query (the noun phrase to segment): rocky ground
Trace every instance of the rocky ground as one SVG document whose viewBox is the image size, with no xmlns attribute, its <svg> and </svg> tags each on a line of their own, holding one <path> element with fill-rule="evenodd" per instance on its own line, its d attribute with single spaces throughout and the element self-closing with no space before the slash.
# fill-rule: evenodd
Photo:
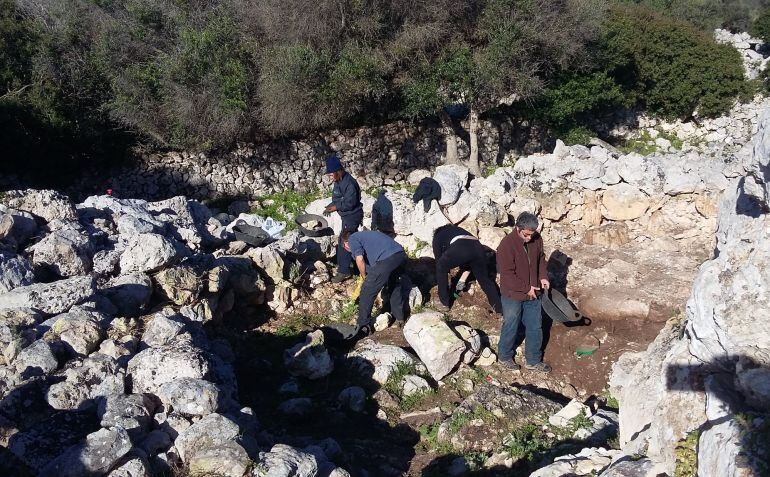
<svg viewBox="0 0 770 477">
<path fill-rule="evenodd" d="M 102 475 L 132 477 L 163 475 L 285 476 L 592 475 L 644 475 L 648 471 L 675 472 L 675 443 L 699 429 L 708 448 L 731 451 L 700 458 L 705 473 L 726 467 L 731 456 L 750 453 L 724 445 L 723 437 L 766 425 L 759 413 L 766 404 L 766 326 L 750 327 L 751 306 L 764 303 L 767 124 L 748 126 L 759 133 L 730 156 L 701 156 L 697 152 L 642 155 L 604 148 L 557 145 L 553 153 L 532 155 L 476 179 L 457 164 L 411 173 L 407 183 L 365 194 L 366 227 L 391 227 L 410 255 L 409 320 L 403 330 L 391 326 L 390 316 L 377 310 L 376 334 L 355 344 L 339 340 L 326 325 L 353 322 L 356 308 L 349 298 L 354 283 L 331 285 L 336 236 L 309 238 L 290 230 L 268 245 L 254 248 L 236 240 L 228 226 L 250 204 L 233 202 L 227 210 L 216 210 L 182 196 L 156 202 L 93 195 L 77 205 L 56 191 L 20 190 L 0 194 L 0 470 L 3 475 Z M 525 209 L 540 215 L 551 279 L 590 319 L 572 327 L 546 322 L 546 359 L 556 368 L 550 376 L 504 370 L 494 361 L 500 323 L 475 284 L 457 299 L 448 315 L 433 311 L 435 266 L 429 244 L 435 228 L 453 222 L 470 229 L 492 250 L 511 228 L 511 219 Z M 441 184 L 442 198 L 427 210 L 411 201 L 410 187 L 429 175 Z M 702 360 L 733 371 L 738 382 L 725 384 L 713 367 L 697 368 Z M 750 404 L 725 417 L 717 402 L 742 400 Z M 614 364 L 611 382 L 622 407 L 605 389 Z M 306 210 L 317 213 L 329 199 L 312 202 Z M 684 368 L 673 381 L 667 370 L 676 364 Z M 596 348 L 590 356 L 577 356 L 577 348 Z"/>
</svg>

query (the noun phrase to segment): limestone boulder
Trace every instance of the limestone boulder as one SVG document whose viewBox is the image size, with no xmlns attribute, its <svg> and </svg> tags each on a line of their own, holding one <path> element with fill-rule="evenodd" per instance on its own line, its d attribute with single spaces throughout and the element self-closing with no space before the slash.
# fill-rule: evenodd
<svg viewBox="0 0 770 477">
<path fill-rule="evenodd" d="M 11 235 L 14 227 L 15 223 L 14 217 L 10 214 L 0 211 L 0 241 Z"/>
<path fill-rule="evenodd" d="M 117 393 L 106 396 L 99 401 L 97 411 L 101 426 L 105 428 L 120 427 L 124 429 L 135 438 L 145 434 L 151 429 L 153 422 L 153 416 L 157 406 L 155 401 L 147 394 L 129 394 Z"/>
<path fill-rule="evenodd" d="M 161 269 L 169 265 L 179 256 L 176 248 L 172 242 L 164 236 L 157 234 L 140 234 L 130 237 L 121 256 L 120 263 L 120 267 L 121 273 L 126 274 L 138 272 L 153 272 Z"/>
<path fill-rule="evenodd" d="M 436 202 L 431 202 L 431 207 L 426 214 L 421 203 L 413 204 L 412 208 L 411 223 L 411 233 L 418 239 L 424 242 L 431 243 L 435 231 L 439 228 L 450 223 L 445 216 Z"/>
<path fill-rule="evenodd" d="M 650 205 L 650 199 L 645 193 L 630 184 L 620 183 L 607 188 L 602 197 L 602 204 L 604 208 L 603 214 L 607 219 L 619 221 L 632 220 L 640 217 L 646 212 Z"/>
<path fill-rule="evenodd" d="M 184 344 L 145 349 L 133 357 L 128 363 L 127 372 L 131 379 L 134 393 L 148 393 L 157 394 L 159 388 L 164 384 L 183 378 L 205 379 L 213 372 L 211 364 L 207 358 L 198 348 Z"/>
<path fill-rule="evenodd" d="M 508 214 L 515 220 L 522 212 L 527 212 L 538 215 L 542 209 L 540 202 L 537 199 L 525 196 L 521 196 L 517 195 L 513 203 L 508 208 Z"/>
<path fill-rule="evenodd" d="M 8 292 L 0 294 L 0 309 L 27 308 L 35 309 L 47 314 L 56 314 L 65 312 L 76 304 L 81 303 L 91 297 L 95 291 L 94 280 L 90 277 L 74 277 L 49 283 L 41 283 L 18 287 Z"/>
<path fill-rule="evenodd" d="M 174 443 L 180 457 L 184 462 L 188 462 L 198 453 L 217 448 L 221 446 L 226 446 L 229 442 L 233 442 L 238 438 L 240 431 L 238 424 L 226 416 L 216 413 L 212 413 L 202 418 L 186 429 L 179 433 Z"/>
<path fill-rule="evenodd" d="M 402 392 L 404 396 L 411 396 L 430 391 L 432 388 L 426 379 L 420 376 L 412 375 L 406 375 L 401 383 Z"/>
<path fill-rule="evenodd" d="M 101 429 L 87 436 L 84 442 L 69 449 L 42 469 L 39 475 L 49 477 L 80 477 L 86 475 L 103 475 L 109 472 L 118 462 L 124 456 L 131 450 L 132 444 L 126 430 L 119 427 L 115 427 L 107 429 Z"/>
<path fill-rule="evenodd" d="M 203 448 L 195 451 L 187 460 L 187 466 L 191 475 L 214 475 L 224 477 L 241 477 L 248 471 L 251 466 L 252 462 L 246 450 L 238 443 L 234 441 L 227 441 L 214 447 Z"/>
<path fill-rule="evenodd" d="M 158 348 L 172 344 L 177 336 L 182 333 L 186 326 L 183 318 L 177 315 L 161 312 L 155 314 L 147 326 L 142 336 L 141 341 L 146 346 Z"/>
<path fill-rule="evenodd" d="M 342 390 L 338 396 L 337 401 L 343 409 L 348 409 L 354 412 L 363 412 L 366 404 L 366 393 L 363 388 L 356 386 L 352 386 Z"/>
<path fill-rule="evenodd" d="M 179 379 L 165 383 L 158 388 L 157 394 L 163 404 L 174 411 L 187 415 L 198 416 L 204 416 L 217 411 L 220 392 L 218 387 L 214 384 L 205 380 L 196 378 L 181 378 Z"/>
<path fill-rule="evenodd" d="M 31 285 L 35 282 L 34 272 L 31 263 L 23 257 L 8 253 L 0 252 L 0 294 L 7 292 L 19 287 Z"/>
<path fill-rule="evenodd" d="M 202 277 L 191 266 L 181 265 L 164 269 L 154 275 L 155 282 L 161 294 L 177 305 L 188 305 L 195 301 L 203 291 L 204 285 Z"/>
<path fill-rule="evenodd" d="M 314 477 L 318 475 L 318 470 L 319 464 L 316 458 L 313 454 L 303 452 L 293 447 L 283 444 L 276 444 L 267 452 L 260 453 L 260 457 L 255 470 L 254 475 L 257 477 L 290 476 L 295 477 Z"/>
<path fill-rule="evenodd" d="M 13 362 L 16 372 L 23 377 L 48 374 L 56 370 L 58 366 L 58 362 L 49 344 L 43 340 L 37 340 L 29 346 L 23 349 L 16 357 Z"/>
<path fill-rule="evenodd" d="M 92 258 L 94 251 L 88 236 L 75 225 L 69 224 L 48 234 L 31 248 L 33 255 L 33 264 L 38 267 L 43 267 L 51 270 L 61 277 L 69 277 L 86 274 L 92 270 Z"/>
<path fill-rule="evenodd" d="M 274 248 L 268 247 L 262 247 L 258 248 L 253 248 L 247 251 L 244 255 L 251 259 L 256 267 L 260 270 L 275 283 L 282 281 L 285 277 L 285 264 L 283 256 Z"/>
<path fill-rule="evenodd" d="M 139 315 L 148 305 L 152 296 L 153 290 L 153 286 L 152 281 L 148 275 L 144 273 L 139 272 L 119 276 L 108 281 L 106 285 L 100 292 L 114 304 L 118 310 L 119 316 L 134 317 Z"/>
<path fill-rule="evenodd" d="M 324 345 L 324 336 L 322 330 L 317 330 L 308 334 L 304 342 L 286 350 L 284 354 L 284 363 L 287 370 L 291 375 L 305 377 L 309 379 L 317 379 L 330 375 L 334 368 L 333 362 L 327 350 Z"/>
<path fill-rule="evenodd" d="M 68 312 L 58 316 L 51 329 L 54 334 L 58 336 L 59 340 L 67 345 L 67 348 L 76 354 L 81 355 L 87 355 L 97 349 L 105 334 L 99 320 L 101 317 L 82 308 L 75 306 Z"/>
<path fill-rule="evenodd" d="M 74 205 L 70 199 L 57 191 L 49 190 L 40 190 L 28 189 L 26 190 L 15 190 L 5 192 L 3 200 L 4 204 L 11 208 L 30 213 L 48 222 L 58 219 L 67 220 L 77 220 L 77 214 Z"/>
<path fill-rule="evenodd" d="M 402 348 L 392 345 L 378 343 L 370 339 L 364 339 L 357 344 L 355 349 L 348 354 L 346 363 L 357 373 L 373 380 L 382 385 L 384 385 L 393 372 L 397 369 L 399 363 L 405 363 L 410 365 L 414 365 L 419 369 L 425 369 L 417 359 Z"/>
<path fill-rule="evenodd" d="M 46 401 L 53 409 L 72 410 L 90 408 L 95 401 L 112 395 L 125 393 L 125 373 L 115 359 L 101 355 L 95 354 L 83 360 L 70 361 L 66 366 L 57 376 L 64 378 L 64 380 L 51 385 L 46 392 Z"/>
<path fill-rule="evenodd" d="M 452 164 L 438 166 L 435 170 L 433 177 L 439 184 L 441 188 L 441 198 L 438 203 L 443 206 L 455 203 L 468 183 L 469 175 L 468 168 L 460 165 Z"/>
<path fill-rule="evenodd" d="M 487 197 L 496 204 L 505 209 L 513 202 L 515 196 L 514 191 L 515 185 L 515 181 L 508 168 L 499 167 L 495 170 L 493 174 L 485 178 L 472 180 L 470 189 L 473 194 Z"/>
<path fill-rule="evenodd" d="M 569 454 L 562 456 L 556 458 L 553 463 L 541 468 L 530 474 L 530 477 L 560 477 L 573 476 L 577 477 L 597 475 L 609 466 L 614 460 L 622 455 L 622 452 L 618 450 L 609 450 L 600 447 L 598 448 L 585 448 L 575 454 Z"/>
<path fill-rule="evenodd" d="M 144 458 L 138 457 L 133 457 L 120 465 L 108 474 L 107 477 L 153 477 L 149 463 Z"/>
<path fill-rule="evenodd" d="M 624 182 L 637 188 L 643 191 L 648 195 L 652 195 L 662 190 L 662 178 L 664 174 L 657 162 L 651 157 L 642 156 L 636 153 L 631 153 L 626 155 L 619 157 L 617 161 L 617 172 Z"/>
<path fill-rule="evenodd" d="M 496 250 L 500 243 L 505 237 L 507 234 L 505 229 L 494 227 L 480 227 L 478 231 L 478 237 L 481 244 L 493 250 Z"/>
<path fill-rule="evenodd" d="M 429 371 L 432 377 L 438 381 L 450 373 L 458 365 L 466 351 L 466 343 L 456 335 L 443 319 L 443 315 L 436 312 L 424 312 L 412 316 L 407 322 L 403 330 L 404 336 Z"/>
<path fill-rule="evenodd" d="M 628 226 L 623 222 L 612 222 L 587 229 L 583 237 L 583 242 L 588 245 L 595 245 L 613 249 L 618 248 L 630 242 L 629 231 Z"/>
</svg>

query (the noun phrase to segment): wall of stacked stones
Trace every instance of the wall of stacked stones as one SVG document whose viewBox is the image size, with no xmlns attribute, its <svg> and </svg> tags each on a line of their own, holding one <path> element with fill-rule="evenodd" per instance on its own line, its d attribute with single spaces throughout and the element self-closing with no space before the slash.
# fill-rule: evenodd
<svg viewBox="0 0 770 477">
<path fill-rule="evenodd" d="M 215 154 L 176 152 L 138 156 L 128 165 L 116 169 L 97 171 L 85 175 L 67 190 L 70 196 L 81 198 L 111 188 L 116 196 L 154 200 L 183 195 L 201 200 L 223 197 L 251 198 L 278 191 L 291 190 L 304 191 L 317 189 L 324 179 L 323 159 L 331 151 L 338 152 L 349 170 L 358 178 L 364 188 L 403 182 L 411 171 L 418 169 L 432 169 L 444 160 L 446 149 L 445 131 L 440 125 L 397 122 L 388 125 L 331 131 L 313 138 L 275 140 L 257 144 L 240 145 L 230 152 Z M 509 153 L 534 152 L 543 146 L 532 139 L 537 136 L 529 133 L 530 128 L 507 121 L 483 121 L 480 137 L 480 151 L 483 162 L 497 163 Z M 468 150 L 466 141 L 457 140 L 460 157 L 467 157 Z"/>
</svg>

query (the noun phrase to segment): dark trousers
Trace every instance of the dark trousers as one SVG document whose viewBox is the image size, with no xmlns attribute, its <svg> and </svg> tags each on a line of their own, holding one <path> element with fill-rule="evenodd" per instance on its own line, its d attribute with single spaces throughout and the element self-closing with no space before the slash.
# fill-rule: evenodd
<svg viewBox="0 0 770 477">
<path fill-rule="evenodd" d="M 345 250 L 341 240 L 342 233 L 346 231 L 356 232 L 361 225 L 363 220 L 363 209 L 360 212 L 345 216 L 341 216 L 342 222 L 342 230 L 341 230 L 337 248 L 337 261 L 339 274 L 347 274 L 351 273 L 350 269 L 353 261 L 351 253 Z"/>
<path fill-rule="evenodd" d="M 371 314 L 377 294 L 384 289 L 384 298 L 389 299 L 391 312 L 395 320 L 405 320 L 405 304 L 403 287 L 401 282 L 404 275 L 404 267 L 407 262 L 407 255 L 403 252 L 398 252 L 377 262 L 368 269 L 362 288 L 359 300 L 359 306 L 357 324 L 363 326 L 371 323 Z"/>
<path fill-rule="evenodd" d="M 460 267 L 464 270 L 470 270 L 486 295 L 490 304 L 496 312 L 501 313 L 502 309 L 499 292 L 494 282 L 489 276 L 486 255 L 483 247 L 477 240 L 459 239 L 449 246 L 436 262 L 436 277 L 440 302 L 446 306 L 450 306 L 450 295 L 448 274 L 454 267 Z"/>
<path fill-rule="evenodd" d="M 502 297 L 503 311 L 503 321 L 498 350 L 498 358 L 503 362 L 514 358 L 516 345 L 521 342 L 518 338 L 520 327 L 523 323 L 524 329 L 525 358 L 528 365 L 538 364 L 542 359 L 542 347 L 543 337 L 542 328 L 541 299 L 521 301 Z"/>
</svg>

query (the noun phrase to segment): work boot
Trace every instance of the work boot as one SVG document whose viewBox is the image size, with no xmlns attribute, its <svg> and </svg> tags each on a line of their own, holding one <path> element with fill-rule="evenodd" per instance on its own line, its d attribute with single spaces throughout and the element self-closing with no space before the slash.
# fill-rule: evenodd
<svg viewBox="0 0 770 477">
<path fill-rule="evenodd" d="M 522 367 L 518 364 L 512 359 L 507 359 L 509 360 L 499 360 L 498 362 L 503 366 L 508 369 L 515 371 L 519 371 Z"/>
<path fill-rule="evenodd" d="M 434 308 L 438 311 L 443 313 L 447 313 L 450 311 L 450 307 L 439 302 L 434 304 Z"/>
<path fill-rule="evenodd" d="M 403 329 L 405 324 L 405 320 L 395 320 L 394 325 L 396 328 Z"/>
<path fill-rule="evenodd" d="M 528 364 L 524 365 L 527 370 L 541 373 L 548 373 L 552 371 L 552 367 L 542 361 L 538 363 L 533 365 Z"/>
<path fill-rule="evenodd" d="M 331 280 L 331 282 L 336 284 L 341 283 L 349 279 L 353 275 L 349 274 L 341 273 L 338 272 Z"/>
</svg>

